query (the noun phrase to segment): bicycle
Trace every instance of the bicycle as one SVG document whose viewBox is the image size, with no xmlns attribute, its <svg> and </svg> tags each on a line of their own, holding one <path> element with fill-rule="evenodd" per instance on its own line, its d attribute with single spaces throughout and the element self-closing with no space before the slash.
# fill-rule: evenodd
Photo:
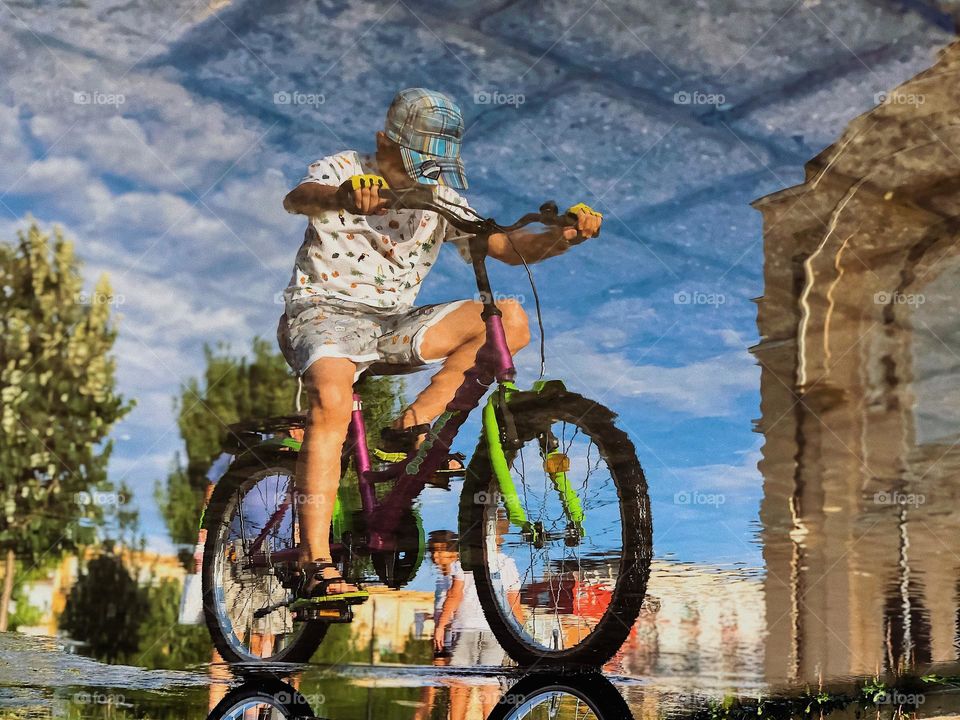
<svg viewBox="0 0 960 720">
<path fill-rule="evenodd" d="M 466 472 L 459 505 L 460 558 L 465 570 L 471 570 L 486 619 L 501 645 L 518 664 L 600 665 L 610 659 L 626 639 L 643 603 L 652 553 L 652 523 L 646 481 L 631 440 L 614 424 L 614 412 L 565 388 L 561 380 L 543 379 L 544 349 L 539 300 L 533 287 L 541 336 L 541 376 L 529 391 L 520 389 L 485 265 L 490 235 L 537 223 L 562 229 L 577 222 L 550 202 L 507 227 L 443 201 L 421 187 L 380 193 L 396 207 L 437 212 L 470 238 L 469 247 L 486 329 L 485 341 L 455 394 L 415 452 L 375 467 L 368 448 L 360 398 L 357 393 L 342 458 L 342 472 L 356 470 L 361 508 L 347 513 L 338 497 L 331 532 L 333 556 L 346 579 L 369 557 L 378 581 L 399 588 L 415 575 L 424 554 L 423 531 L 412 508 L 414 501 L 450 456 L 449 448 L 468 415 L 494 387 L 482 411 L 482 434 Z M 304 417 L 294 416 L 232 425 L 237 456 L 212 493 L 202 524 L 206 531 L 202 576 L 205 618 L 218 651 L 228 662 L 297 662 L 309 660 L 331 623 L 352 621 L 352 606 L 297 598 L 294 591 L 301 578 L 294 478 L 299 441 L 276 435 L 304 425 Z M 411 369 L 374 365 L 363 375 L 396 374 Z"/>
</svg>

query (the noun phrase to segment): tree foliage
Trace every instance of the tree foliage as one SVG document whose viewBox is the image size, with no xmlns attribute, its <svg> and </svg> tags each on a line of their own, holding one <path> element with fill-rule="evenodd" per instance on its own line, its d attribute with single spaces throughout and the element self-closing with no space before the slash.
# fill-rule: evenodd
<svg viewBox="0 0 960 720">
<path fill-rule="evenodd" d="M 87 643 L 86 651 L 94 657 L 109 662 L 125 661 L 139 648 L 141 619 L 149 607 L 147 592 L 141 588 L 118 556 L 111 553 L 104 553 L 91 560 L 86 571 L 80 575 L 68 595 L 60 625 L 73 639 Z"/>
<path fill-rule="evenodd" d="M 211 641 L 206 627 L 202 625 L 181 625 L 177 622 L 182 589 L 182 584 L 171 578 L 146 587 L 147 606 L 139 631 L 140 641 L 135 660 L 136 664 L 155 669 L 182 669 L 192 665 L 211 662 L 212 657 Z"/>
<path fill-rule="evenodd" d="M 2 401 L 0 457 L 0 550 L 12 551 L 30 567 L 45 556 L 72 549 L 95 539 L 94 529 L 116 505 L 117 494 L 105 477 L 111 447 L 107 435 L 113 426 L 131 407 L 115 389 L 115 362 L 110 354 L 117 334 L 111 318 L 112 290 L 105 276 L 99 279 L 92 294 L 85 292 L 72 246 L 57 229 L 51 237 L 33 223 L 15 244 L 0 243 L 0 397 Z M 105 497 L 109 502 L 90 502 Z"/>
</svg>

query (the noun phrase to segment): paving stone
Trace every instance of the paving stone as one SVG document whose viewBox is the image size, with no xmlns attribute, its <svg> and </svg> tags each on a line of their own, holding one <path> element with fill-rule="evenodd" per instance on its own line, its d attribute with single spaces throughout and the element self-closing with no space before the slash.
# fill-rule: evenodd
<svg viewBox="0 0 960 720">
<path fill-rule="evenodd" d="M 942 46 L 939 33 L 931 33 L 930 44 L 905 47 L 888 58 L 867 67 L 860 66 L 849 73 L 835 78 L 808 91 L 801 91 L 791 96 L 783 97 L 767 104 L 733 123 L 732 127 L 749 135 L 768 137 L 788 150 L 810 157 L 818 153 L 837 139 L 851 120 L 883 101 L 885 93 L 932 65 L 935 59 L 936 53 Z"/>
<path fill-rule="evenodd" d="M 40 3 L 30 0 L 11 0 L 0 5 L 0 17 L 8 28 L 32 36 L 38 44 L 48 44 L 55 47 L 62 44 L 87 54 L 94 55 L 130 65 L 161 53 L 179 37 L 211 16 L 227 2 L 196 2 L 192 0 L 165 0 L 161 2 L 130 2 L 126 0 L 91 0 L 73 3 Z"/>
<path fill-rule="evenodd" d="M 208 23 L 183 40 L 163 59 L 184 71 L 184 82 L 198 91 L 251 112 L 271 115 L 294 127 L 301 137 L 309 133 L 343 147 L 370 141 L 371 128 L 381 128 L 385 111 L 395 93 L 403 87 L 424 86 L 450 93 L 461 105 L 468 121 L 498 108 L 490 95 L 510 81 L 511 93 L 529 95 L 562 77 L 554 64 L 547 61 L 525 75 L 522 83 L 515 80 L 529 65 L 525 55 L 481 36 L 472 30 L 409 10 L 404 4 L 387 1 L 336 0 L 320 5 L 309 3 L 288 4 L 256 17 L 255 22 L 237 22 L 231 28 Z"/>
<path fill-rule="evenodd" d="M 865 0 L 829 3 L 812 0 L 698 0 L 694 2 L 641 4 L 627 0 L 544 0 L 533 13 L 525 2 L 514 4 L 483 22 L 482 28 L 493 35 L 510 37 L 526 46 L 618 79 L 621 83 L 655 92 L 669 101 L 679 92 L 723 93 L 726 102 L 740 104 L 761 89 L 785 83 L 818 67 L 828 71 L 838 60 L 849 61 L 854 54 L 896 43 L 927 44 L 932 37 L 948 43 L 950 34 L 914 13 L 900 11 Z"/>
<path fill-rule="evenodd" d="M 674 122 L 644 110 L 642 106 L 611 97 L 585 84 L 571 85 L 563 94 L 537 106 L 520 108 L 514 115 L 491 129 L 478 128 L 466 151 L 468 160 L 476 158 L 478 180 L 498 179 L 503 185 L 537 190 L 537 194 L 595 202 L 617 217 L 634 211 L 637 206 L 664 202 L 672 197 L 721 182 L 725 177 L 759 169 L 767 159 L 761 149 L 750 150 L 726 132 Z"/>
</svg>

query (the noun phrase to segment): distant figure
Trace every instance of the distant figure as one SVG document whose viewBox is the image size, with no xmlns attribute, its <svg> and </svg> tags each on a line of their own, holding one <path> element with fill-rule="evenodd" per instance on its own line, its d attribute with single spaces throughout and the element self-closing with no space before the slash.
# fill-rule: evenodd
<svg viewBox="0 0 960 720">
<path fill-rule="evenodd" d="M 478 597 L 472 572 L 463 570 L 457 553 L 457 559 L 451 563 L 449 570 L 450 585 L 443 602 L 440 614 L 435 624 L 434 643 L 435 652 L 442 652 L 446 647 L 446 631 L 450 631 L 449 647 L 452 666 L 473 666 L 477 665 L 498 666 L 504 663 L 506 656 L 487 623 Z M 519 622 L 523 621 L 519 600 L 520 578 L 515 562 L 499 550 L 509 526 L 505 513 L 500 512 L 498 517 L 497 528 L 497 563 L 502 585 L 506 594 L 505 600 Z"/>
<path fill-rule="evenodd" d="M 434 658 L 450 658 L 450 638 L 446 628 L 438 635 L 435 629 L 441 627 L 440 620 L 445 601 L 453 581 L 452 573 L 453 565 L 458 562 L 457 535 L 453 531 L 447 530 L 431 531 L 428 537 L 428 547 L 431 559 L 439 572 L 436 583 L 434 602 Z"/>
</svg>

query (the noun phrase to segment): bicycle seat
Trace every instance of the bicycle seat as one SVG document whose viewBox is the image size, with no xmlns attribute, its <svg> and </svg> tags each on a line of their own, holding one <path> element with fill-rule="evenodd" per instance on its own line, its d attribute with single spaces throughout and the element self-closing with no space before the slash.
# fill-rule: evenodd
<svg viewBox="0 0 960 720">
<path fill-rule="evenodd" d="M 401 375 L 412 374 L 427 369 L 427 365 L 411 365 L 379 362 L 375 362 L 369 366 L 362 372 L 357 381 L 359 382 L 367 377 Z"/>
<path fill-rule="evenodd" d="M 238 435 L 245 433 L 272 433 L 287 430 L 291 428 L 304 428 L 306 421 L 306 415 L 289 415 L 287 416 L 279 416 L 249 419 L 228 425 L 230 433 Z"/>
</svg>

